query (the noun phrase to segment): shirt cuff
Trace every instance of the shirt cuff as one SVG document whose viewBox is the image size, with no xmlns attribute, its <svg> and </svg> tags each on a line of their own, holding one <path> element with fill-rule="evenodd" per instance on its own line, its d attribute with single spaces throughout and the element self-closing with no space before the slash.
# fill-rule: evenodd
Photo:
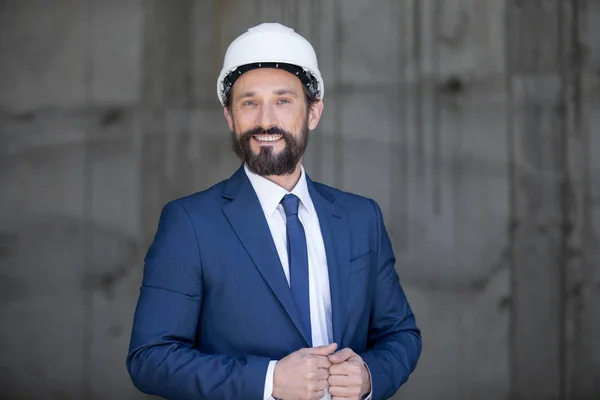
<svg viewBox="0 0 600 400">
<path fill-rule="evenodd" d="M 372 394 L 373 386 L 372 388 L 373 383 L 372 378 L 369 367 L 368 366 L 365 362 L 364 364 L 369 374 L 369 378 L 371 385 L 371 390 L 367 395 L 363 396 L 362 400 L 371 400 L 372 398 Z"/>
<path fill-rule="evenodd" d="M 269 362 L 269 363 L 266 375 L 264 389 L 264 400 L 276 400 L 272 397 L 274 378 L 274 371 L 275 365 L 277 361 L 273 360 Z"/>
</svg>

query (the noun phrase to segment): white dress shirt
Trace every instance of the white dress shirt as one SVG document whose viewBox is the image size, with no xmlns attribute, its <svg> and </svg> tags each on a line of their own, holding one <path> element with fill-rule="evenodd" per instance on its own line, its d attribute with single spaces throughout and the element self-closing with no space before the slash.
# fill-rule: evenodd
<svg viewBox="0 0 600 400">
<path fill-rule="evenodd" d="M 248 168 L 244 166 L 247 175 L 257 195 L 269 226 L 289 286 L 289 265 L 287 251 L 286 214 L 280 202 L 286 194 L 292 193 L 300 199 L 298 216 L 305 230 L 307 244 L 309 267 L 309 285 L 311 332 L 313 346 L 319 346 L 331 344 L 333 340 L 330 291 L 328 269 L 325 248 L 316 211 L 309 193 L 304 169 L 302 167 L 300 179 L 291 192 L 265 178 L 251 172 Z M 264 400 L 272 400 L 273 374 L 276 360 L 269 363 L 265 384 Z M 327 390 L 324 399 L 330 399 Z"/>
</svg>

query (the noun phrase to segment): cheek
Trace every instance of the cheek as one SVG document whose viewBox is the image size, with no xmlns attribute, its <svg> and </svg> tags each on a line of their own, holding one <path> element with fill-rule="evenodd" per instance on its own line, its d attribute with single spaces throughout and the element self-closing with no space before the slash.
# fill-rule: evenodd
<svg viewBox="0 0 600 400">
<path fill-rule="evenodd" d="M 233 126 L 234 130 L 238 135 L 244 132 L 245 131 L 244 126 L 240 122 L 236 121 L 234 121 Z"/>
<path fill-rule="evenodd" d="M 306 116 L 305 111 L 301 109 L 291 109 L 282 110 L 279 116 L 278 120 L 280 121 L 281 127 L 291 132 L 295 133 L 299 133 L 303 127 Z"/>
<path fill-rule="evenodd" d="M 235 130 L 236 133 L 240 134 L 246 131 L 255 127 L 255 125 L 250 121 L 246 118 L 238 118 L 233 120 L 233 126 Z"/>
<path fill-rule="evenodd" d="M 252 110 L 238 110 L 240 109 L 234 111 L 232 115 L 232 120 L 233 126 L 237 132 L 241 132 L 255 127 L 257 122 L 257 113 Z"/>
</svg>

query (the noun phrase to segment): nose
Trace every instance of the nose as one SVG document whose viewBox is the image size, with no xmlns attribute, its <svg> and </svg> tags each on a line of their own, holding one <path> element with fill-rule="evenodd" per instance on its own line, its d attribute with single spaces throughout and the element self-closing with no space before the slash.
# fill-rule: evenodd
<svg viewBox="0 0 600 400">
<path fill-rule="evenodd" d="M 261 127 L 266 130 L 275 126 L 277 126 L 278 121 L 276 112 L 273 105 L 267 103 L 262 105 L 261 109 L 260 118 L 259 122 Z"/>
</svg>

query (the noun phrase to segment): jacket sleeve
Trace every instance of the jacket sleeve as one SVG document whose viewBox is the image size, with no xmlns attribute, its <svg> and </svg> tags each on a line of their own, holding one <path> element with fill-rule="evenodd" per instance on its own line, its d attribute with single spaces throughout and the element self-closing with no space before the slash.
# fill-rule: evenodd
<svg viewBox="0 0 600 400">
<path fill-rule="evenodd" d="M 372 201 L 374 208 L 374 212 L 376 228 L 375 259 L 376 272 L 374 296 L 372 306 L 367 350 L 360 355 L 368 367 L 371 374 L 372 384 L 372 400 L 388 399 L 393 396 L 414 370 L 421 353 L 422 345 L 420 330 L 417 328 L 415 318 L 406 297 L 395 269 L 395 259 L 390 240 L 385 227 L 381 211 L 376 202 Z"/>
<path fill-rule="evenodd" d="M 201 255 L 193 224 L 184 206 L 176 202 L 169 202 L 162 210 L 156 234 L 146 256 L 142 284 L 135 313 L 128 356 L 126 360 L 127 369 L 135 386 L 142 392 L 173 400 L 232 399 L 237 398 L 262 399 L 269 358 L 254 356 L 236 357 L 214 354 L 204 354 L 193 348 L 203 300 L 203 285 Z"/>
</svg>

